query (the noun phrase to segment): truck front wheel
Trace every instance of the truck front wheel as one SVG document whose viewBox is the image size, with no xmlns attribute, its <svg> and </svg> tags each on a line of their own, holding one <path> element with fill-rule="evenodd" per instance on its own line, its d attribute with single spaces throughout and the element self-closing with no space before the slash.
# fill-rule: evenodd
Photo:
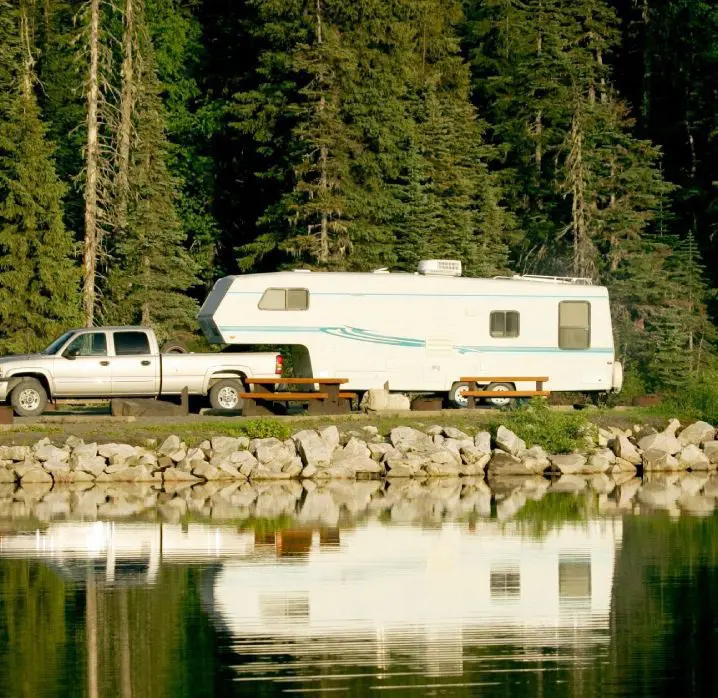
<svg viewBox="0 0 718 698">
<path fill-rule="evenodd" d="M 213 409 L 229 411 L 237 411 L 241 410 L 244 402 L 240 395 L 244 390 L 242 382 L 238 379 L 223 379 L 214 384 L 210 390 L 209 395 L 210 404 Z"/>
<path fill-rule="evenodd" d="M 16 415 L 23 417 L 29 417 L 41 415 L 47 405 L 48 399 L 47 392 L 39 380 L 32 378 L 27 378 L 22 380 L 13 390 L 10 396 L 10 401 Z"/>
</svg>

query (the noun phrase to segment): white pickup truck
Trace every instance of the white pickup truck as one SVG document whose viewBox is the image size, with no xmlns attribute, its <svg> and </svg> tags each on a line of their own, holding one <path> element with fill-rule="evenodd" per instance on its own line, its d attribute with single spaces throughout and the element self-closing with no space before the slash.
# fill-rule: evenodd
<svg viewBox="0 0 718 698">
<path fill-rule="evenodd" d="M 140 327 L 96 327 L 71 330 L 61 336 L 40 353 L 0 357 L 0 403 L 9 401 L 18 416 L 35 416 L 42 413 L 49 400 L 82 398 L 107 399 L 118 397 L 155 397 L 179 395 L 186 386 L 190 395 L 208 396 L 213 409 L 236 410 L 241 408 L 244 378 L 251 377 L 281 375 L 282 357 L 276 353 L 161 353 L 155 334 L 151 329 Z"/>
</svg>

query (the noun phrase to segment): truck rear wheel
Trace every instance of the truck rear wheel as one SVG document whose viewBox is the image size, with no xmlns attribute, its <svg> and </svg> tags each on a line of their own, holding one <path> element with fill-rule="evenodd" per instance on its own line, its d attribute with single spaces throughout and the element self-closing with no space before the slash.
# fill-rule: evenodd
<svg viewBox="0 0 718 698">
<path fill-rule="evenodd" d="M 25 378 L 14 388 L 10 396 L 10 401 L 16 415 L 23 417 L 29 417 L 41 415 L 47 405 L 48 399 L 47 392 L 39 380 L 33 378 Z"/>
<path fill-rule="evenodd" d="M 240 379 L 222 379 L 213 385 L 209 393 L 210 404 L 213 409 L 229 411 L 238 411 L 242 409 L 244 400 L 239 396 L 245 390 Z"/>
</svg>

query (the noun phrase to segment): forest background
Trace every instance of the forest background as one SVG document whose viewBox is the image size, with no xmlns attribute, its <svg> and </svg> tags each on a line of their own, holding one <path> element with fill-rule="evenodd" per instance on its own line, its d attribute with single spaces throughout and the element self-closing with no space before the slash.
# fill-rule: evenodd
<svg viewBox="0 0 718 698">
<path fill-rule="evenodd" d="M 35 351 L 72 324 L 146 323 L 165 338 L 197 332 L 193 315 L 216 279 L 226 274 L 301 266 L 319 269 L 369 270 L 380 266 L 412 271 L 421 258 L 460 258 L 468 275 L 532 273 L 589 277 L 610 287 L 618 352 L 627 369 L 627 390 L 636 392 L 716 385 L 718 209 L 718 8 L 703 0 L 0 0 L 0 353 Z"/>
</svg>

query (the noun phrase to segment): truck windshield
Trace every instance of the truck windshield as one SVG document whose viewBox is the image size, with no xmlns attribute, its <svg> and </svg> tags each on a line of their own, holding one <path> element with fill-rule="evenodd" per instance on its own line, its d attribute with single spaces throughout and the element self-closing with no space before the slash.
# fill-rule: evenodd
<svg viewBox="0 0 718 698">
<path fill-rule="evenodd" d="M 41 352 L 42 354 L 47 355 L 54 355 L 65 343 L 68 340 L 74 335 L 73 331 L 67 332 L 57 339 Z"/>
</svg>

